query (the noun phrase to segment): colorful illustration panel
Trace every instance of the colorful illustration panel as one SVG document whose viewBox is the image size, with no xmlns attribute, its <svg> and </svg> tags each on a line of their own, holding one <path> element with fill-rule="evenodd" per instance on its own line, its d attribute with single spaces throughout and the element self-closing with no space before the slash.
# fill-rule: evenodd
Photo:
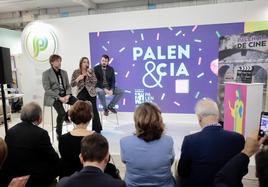
<svg viewBox="0 0 268 187">
<path fill-rule="evenodd" d="M 227 130 L 233 131 L 237 132 L 241 134 L 244 134 L 245 130 L 245 120 L 246 110 L 245 112 L 246 107 L 246 103 L 247 89 L 246 85 L 232 84 L 228 84 L 228 82 L 225 86 L 224 111 L 224 128 Z"/>
</svg>

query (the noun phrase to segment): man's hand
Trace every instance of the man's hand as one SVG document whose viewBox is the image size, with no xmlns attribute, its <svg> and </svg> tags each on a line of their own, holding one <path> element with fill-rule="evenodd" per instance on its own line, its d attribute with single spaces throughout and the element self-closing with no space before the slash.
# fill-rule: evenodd
<svg viewBox="0 0 268 187">
<path fill-rule="evenodd" d="M 250 133 L 248 137 L 246 139 L 245 145 L 243 151 L 242 149 L 242 153 L 246 154 L 249 158 L 250 157 L 258 151 L 261 145 L 265 140 L 266 139 L 268 138 L 267 135 L 266 135 L 260 139 L 258 141 L 258 129 L 257 131 Z"/>
<path fill-rule="evenodd" d="M 66 95 L 65 98 L 65 103 L 67 103 L 69 101 L 70 95 Z"/>
<path fill-rule="evenodd" d="M 59 97 L 59 100 L 63 103 L 65 103 L 65 97 Z"/>
<path fill-rule="evenodd" d="M 113 93 L 112 89 L 110 90 L 109 90 L 105 88 L 104 89 L 105 94 L 109 96 L 113 95 Z"/>
</svg>

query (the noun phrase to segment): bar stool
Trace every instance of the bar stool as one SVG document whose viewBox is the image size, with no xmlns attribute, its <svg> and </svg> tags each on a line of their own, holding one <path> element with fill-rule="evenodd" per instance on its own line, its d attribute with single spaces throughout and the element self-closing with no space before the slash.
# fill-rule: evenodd
<svg viewBox="0 0 268 187">
<path fill-rule="evenodd" d="M 54 142 L 54 129 L 56 129 L 56 126 L 54 126 L 54 122 L 53 111 L 54 110 L 53 106 L 48 106 L 43 105 L 43 117 L 42 128 L 44 128 L 45 118 L 45 110 L 47 106 L 49 109 L 50 109 L 51 117 L 50 116 L 51 120 L 51 124 L 52 138 L 52 142 Z M 69 110 L 69 107 L 71 107 L 67 104 L 63 104 L 63 106 L 65 110 L 65 111 Z M 66 124 L 61 126 L 63 127 L 65 126 L 67 130 L 67 132 L 69 132 L 68 128 L 68 124 Z"/>
<path fill-rule="evenodd" d="M 98 108 L 101 109 L 100 112 L 101 123 L 103 124 L 103 120 L 104 116 L 103 111 L 104 113 L 103 106 L 99 103 Z M 106 103 L 110 103 L 111 99 L 112 101 L 113 95 L 112 96 L 106 95 L 105 94 L 106 102 Z M 109 112 L 109 115 L 115 115 L 117 124 L 119 127 L 118 113 L 115 113 Z M 107 121 L 108 116 L 105 116 L 106 118 Z M 99 99 L 97 100 L 99 101 Z"/>
<path fill-rule="evenodd" d="M 109 112 L 109 116 L 104 116 L 106 117 L 106 121 L 107 119 L 111 114 L 114 115 L 115 115 L 118 127 L 119 127 L 118 113 L 115 113 Z M 101 123 L 103 124 L 104 113 L 103 115 L 104 110 L 103 109 L 99 111 L 100 113 Z"/>
<path fill-rule="evenodd" d="M 55 127 L 54 126 L 53 110 L 53 106 L 48 106 L 43 105 L 43 117 L 42 128 L 44 128 L 45 122 L 44 118 L 45 120 L 45 110 L 47 106 L 49 109 L 50 109 L 51 117 L 50 116 L 51 120 L 51 128 L 52 132 L 51 130 L 52 134 L 52 140 L 54 143 L 54 128 L 57 128 Z"/>
</svg>

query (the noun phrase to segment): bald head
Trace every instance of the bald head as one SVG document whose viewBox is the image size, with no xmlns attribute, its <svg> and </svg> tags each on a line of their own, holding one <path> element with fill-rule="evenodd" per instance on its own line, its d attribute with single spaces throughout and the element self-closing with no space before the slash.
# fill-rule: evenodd
<svg viewBox="0 0 268 187">
<path fill-rule="evenodd" d="M 217 123 L 218 121 L 219 114 L 219 110 L 216 102 L 209 98 L 206 98 L 199 100 L 196 104 L 195 108 L 195 112 L 198 117 L 201 126 L 204 125 L 213 123 Z"/>
<path fill-rule="evenodd" d="M 31 123 L 35 122 L 39 122 L 42 118 L 42 112 L 41 108 L 38 103 L 34 102 L 31 102 L 23 106 L 20 117 L 22 121 L 31 122 Z"/>
</svg>

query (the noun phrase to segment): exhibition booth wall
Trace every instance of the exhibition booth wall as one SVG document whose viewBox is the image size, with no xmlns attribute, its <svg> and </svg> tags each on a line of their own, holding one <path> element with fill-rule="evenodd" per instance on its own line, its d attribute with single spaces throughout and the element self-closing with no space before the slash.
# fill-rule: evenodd
<svg viewBox="0 0 268 187">
<path fill-rule="evenodd" d="M 22 36 L 22 56 L 20 64 L 21 80 L 21 88 L 24 94 L 24 103 L 34 100 L 43 105 L 42 72 L 51 66 L 48 62 L 49 54 L 56 53 L 62 56 L 62 68 L 67 71 L 70 79 L 73 71 L 78 68 L 80 57 L 85 56 L 91 57 L 92 67 L 99 62 L 101 53 L 107 53 L 114 61 L 110 63 L 116 69 L 118 86 L 125 89 L 125 96 L 119 104 L 119 112 L 133 112 L 138 101 L 153 101 L 159 104 L 165 113 L 169 113 L 181 121 L 194 121 L 193 114 L 193 107 L 196 100 L 205 97 L 217 98 L 217 73 L 213 66 L 217 66 L 218 38 L 223 35 L 237 34 L 264 28 L 262 23 L 258 28 L 258 23 L 251 25 L 250 21 L 263 21 L 268 20 L 268 5 L 266 0 L 233 3 L 162 9 L 84 16 L 53 19 L 30 23 L 24 30 Z M 156 62 L 152 66 L 162 63 L 158 69 L 164 78 L 162 88 L 159 74 L 149 74 L 149 79 L 145 85 L 146 79 L 145 75 L 150 72 L 144 64 L 151 61 Z M 163 35 L 170 42 L 151 45 L 152 51 L 148 51 L 148 47 L 153 39 L 147 40 L 150 35 L 154 36 L 156 40 L 161 40 Z M 133 39 L 133 44 L 127 43 L 117 44 L 125 40 L 122 34 L 129 34 L 128 41 L 131 36 L 140 38 Z M 120 52 L 129 52 L 129 59 L 124 59 L 124 63 L 120 58 Z M 184 89 L 177 91 L 176 86 L 178 76 Z M 140 75 L 136 73 L 132 76 L 130 68 L 137 66 L 136 72 L 144 72 Z M 145 54 L 142 61 L 134 62 L 140 55 L 142 49 Z M 137 45 L 144 41 L 148 42 L 147 47 Z M 200 91 L 194 89 L 200 85 L 204 89 Z M 205 59 L 211 53 L 213 49 L 213 57 Z M 122 66 L 122 64 L 130 63 L 131 67 Z M 107 37 L 102 41 L 97 40 L 103 36 Z M 188 106 L 182 101 L 191 101 Z M 143 81 L 143 85 L 134 87 Z M 126 90 L 124 85 L 130 85 Z M 169 67 L 172 62 L 174 67 Z M 196 81 L 201 81 L 195 86 Z M 211 49 L 205 47 L 211 45 Z M 111 50 L 117 48 L 117 52 Z M 163 68 L 169 72 L 163 72 Z M 160 52 L 161 46 L 164 51 Z M 157 54 L 151 53 L 156 50 Z M 205 80 L 199 79 L 201 76 Z M 200 42 L 203 46 L 199 47 Z M 155 83 L 156 87 L 151 86 Z M 102 45 L 104 41 L 106 45 Z M 203 59 L 201 63 L 200 57 Z"/>
</svg>

